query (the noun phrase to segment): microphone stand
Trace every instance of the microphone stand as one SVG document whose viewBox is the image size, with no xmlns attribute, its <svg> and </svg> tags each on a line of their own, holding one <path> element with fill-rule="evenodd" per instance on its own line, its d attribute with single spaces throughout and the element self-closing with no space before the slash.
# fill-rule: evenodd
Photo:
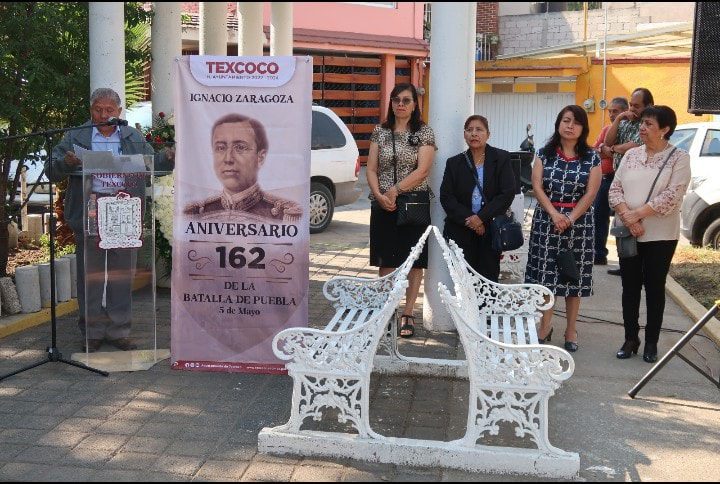
<svg viewBox="0 0 720 484">
<path fill-rule="evenodd" d="M 53 194 L 51 176 L 48 177 L 50 187 L 49 192 L 50 213 L 49 222 L 50 281 L 51 300 L 50 304 L 51 320 L 51 346 L 46 348 L 47 356 L 46 358 L 0 377 L 0 381 L 15 375 L 50 362 L 59 362 L 94 372 L 107 377 L 109 373 L 63 357 L 57 346 L 56 294 L 55 281 L 55 224 Z M 98 127 L 128 125 L 126 121 L 113 118 L 107 122 L 67 128 L 62 128 L 26 134 L 0 138 L 0 142 L 5 142 L 39 136 L 44 136 L 46 149 L 46 157 L 50 160 L 49 167 L 52 172 L 52 151 L 53 147 L 52 136 L 67 132 Z M 44 168 L 39 177 L 40 180 L 45 172 Z"/>
</svg>

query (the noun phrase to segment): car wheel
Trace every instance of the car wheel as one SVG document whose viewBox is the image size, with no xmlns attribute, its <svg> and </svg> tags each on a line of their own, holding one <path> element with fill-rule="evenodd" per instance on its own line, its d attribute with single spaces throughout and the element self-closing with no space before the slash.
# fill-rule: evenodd
<svg viewBox="0 0 720 484">
<path fill-rule="evenodd" d="M 310 233 L 319 233 L 325 230 L 330 223 L 332 219 L 334 211 L 334 199 L 328 187 L 321 183 L 317 182 L 312 182 L 310 196 Z"/>
<path fill-rule="evenodd" d="M 717 219 L 708 226 L 703 235 L 702 244 L 704 247 L 709 245 L 716 250 L 720 250 L 720 219 Z"/>
</svg>

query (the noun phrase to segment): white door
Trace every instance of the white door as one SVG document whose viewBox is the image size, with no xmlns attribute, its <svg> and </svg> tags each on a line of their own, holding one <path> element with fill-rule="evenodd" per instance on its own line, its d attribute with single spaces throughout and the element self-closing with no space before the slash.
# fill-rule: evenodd
<svg viewBox="0 0 720 484">
<path fill-rule="evenodd" d="M 483 115 L 488 119 L 491 135 L 489 143 L 493 146 L 510 151 L 518 151 L 522 142 L 526 136 L 526 126 L 531 123 L 536 149 L 542 147 L 554 131 L 554 124 L 560 109 L 570 104 L 575 104 L 575 93 L 475 93 L 475 114 Z M 588 140 L 592 145 L 593 140 Z"/>
</svg>

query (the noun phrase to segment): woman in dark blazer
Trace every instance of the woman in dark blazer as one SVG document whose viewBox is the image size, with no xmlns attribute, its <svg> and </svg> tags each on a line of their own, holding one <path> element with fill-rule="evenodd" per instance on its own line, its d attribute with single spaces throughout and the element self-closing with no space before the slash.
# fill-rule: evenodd
<svg viewBox="0 0 720 484">
<path fill-rule="evenodd" d="M 447 215 L 445 221 L 444 236 L 455 241 L 463 250 L 466 260 L 473 269 L 488 279 L 497 282 L 499 277 L 501 252 L 493 250 L 491 242 L 492 221 L 495 217 L 506 213 L 514 198 L 516 190 L 516 182 L 508 152 L 486 144 L 490 134 L 487 118 L 479 115 L 472 115 L 466 121 L 464 127 L 464 136 L 469 149 L 447 160 L 440 192 L 440 201 Z"/>
</svg>

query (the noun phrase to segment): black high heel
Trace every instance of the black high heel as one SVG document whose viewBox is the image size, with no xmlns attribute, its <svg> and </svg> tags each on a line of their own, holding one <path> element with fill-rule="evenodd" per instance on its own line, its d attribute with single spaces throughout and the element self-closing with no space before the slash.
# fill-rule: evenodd
<svg viewBox="0 0 720 484">
<path fill-rule="evenodd" d="M 626 359 L 630 358 L 633 354 L 637 354 L 639 349 L 640 344 L 640 340 L 626 340 L 620 350 L 616 354 L 617 359 Z"/>
<path fill-rule="evenodd" d="M 539 338 L 538 341 L 539 344 L 544 344 L 551 341 L 551 339 L 554 327 L 553 329 L 551 326 L 551 329 L 547 335 L 543 338 Z"/>
<path fill-rule="evenodd" d="M 657 344 L 650 344 L 646 343 L 644 348 L 643 359 L 646 362 L 651 363 L 655 363 L 657 360 Z"/>
<path fill-rule="evenodd" d="M 568 341 L 566 338 L 564 345 L 565 350 L 566 350 L 573 353 L 577 351 L 579 347 L 577 341 Z M 576 335 L 576 340 L 578 337 L 578 333 L 579 332 L 575 331 Z"/>
</svg>

